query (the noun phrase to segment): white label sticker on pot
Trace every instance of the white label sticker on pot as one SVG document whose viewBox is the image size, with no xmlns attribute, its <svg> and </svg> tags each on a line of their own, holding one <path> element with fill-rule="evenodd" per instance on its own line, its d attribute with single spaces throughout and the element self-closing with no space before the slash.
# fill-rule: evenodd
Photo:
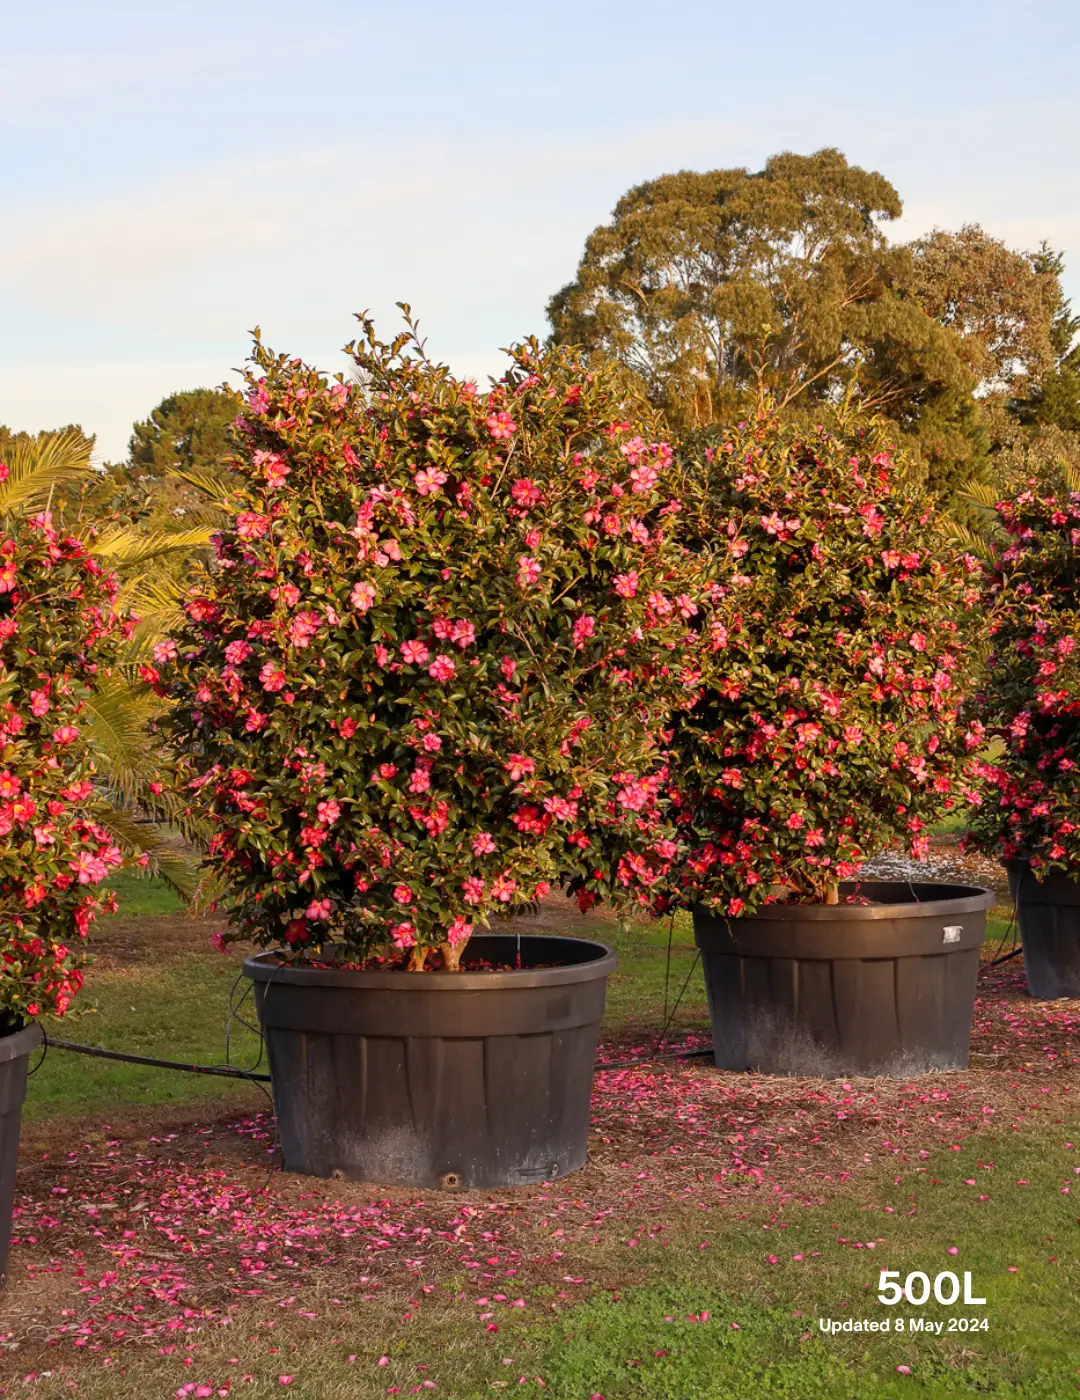
<svg viewBox="0 0 1080 1400">
<path fill-rule="evenodd" d="M 945 926 L 943 932 L 943 943 L 954 943 L 959 942 L 963 930 L 962 926 Z"/>
</svg>

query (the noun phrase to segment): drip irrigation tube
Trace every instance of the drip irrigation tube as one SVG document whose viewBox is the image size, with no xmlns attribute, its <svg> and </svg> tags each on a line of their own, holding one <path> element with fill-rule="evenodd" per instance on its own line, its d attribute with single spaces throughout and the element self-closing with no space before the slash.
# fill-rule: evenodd
<svg viewBox="0 0 1080 1400">
<path fill-rule="evenodd" d="M 154 1058 L 48 1038 L 45 1049 L 57 1048 L 89 1056 L 180 1071 L 264 1082 L 270 1082 L 270 1075 L 228 1066 L 208 1066 Z"/>
<path fill-rule="evenodd" d="M 95 1057 L 179 1071 L 270 1083 L 271 1078 L 269 1074 L 245 1070 L 229 1066 L 209 1066 L 155 1058 L 74 1043 L 49 1037 L 44 1049 L 59 1049 Z M 690 1059 L 706 1057 L 713 1053 L 711 1045 L 700 1049 L 664 1051 L 623 1060 L 598 1061 L 595 1066 L 596 1071 L 628 1068 L 664 1059 Z"/>
</svg>

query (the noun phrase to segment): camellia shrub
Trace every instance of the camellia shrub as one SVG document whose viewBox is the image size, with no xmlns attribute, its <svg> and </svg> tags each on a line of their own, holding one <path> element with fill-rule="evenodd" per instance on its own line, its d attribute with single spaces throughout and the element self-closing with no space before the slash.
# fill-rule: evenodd
<svg viewBox="0 0 1080 1400">
<path fill-rule="evenodd" d="M 78 540 L 60 535 L 47 511 L 27 519 L 0 519 L 0 1034 L 41 1016 L 63 1014 L 81 985 L 82 943 L 99 912 L 115 910 L 115 900 L 101 887 L 110 870 L 123 862 L 121 852 L 99 819 L 102 813 L 93 788 L 94 766 L 81 731 L 86 702 L 98 672 L 114 662 L 118 646 L 133 624 L 114 609 L 117 580 L 92 559 Z M 8 470 L 0 464 L 0 481 Z"/>
<path fill-rule="evenodd" d="M 1080 870 L 1080 592 L 1080 492 L 1071 489 L 1064 475 L 1049 467 L 997 504 L 997 515 L 1008 539 L 987 578 L 986 596 L 991 644 L 984 681 L 972 706 L 998 756 L 977 761 L 978 788 L 970 795 L 973 804 L 968 843 L 1007 862 L 1026 857 L 1036 872 L 1053 869 L 1073 874 Z"/>
<path fill-rule="evenodd" d="M 965 646 L 980 564 L 972 557 L 956 557 L 936 530 L 934 500 L 913 484 L 871 425 L 801 430 L 764 417 L 702 447 L 689 465 L 685 527 L 688 543 L 707 555 L 716 606 L 699 646 L 700 687 L 692 704 L 677 715 L 670 760 L 681 850 L 658 906 L 698 903 L 731 916 L 752 912 L 762 901 L 836 902 L 838 882 L 856 875 L 865 858 L 899 837 L 919 856 L 927 851 L 927 828 L 949 805 L 976 736 L 963 726 L 958 713 L 967 679 Z"/>
<path fill-rule="evenodd" d="M 490 917 L 533 902 L 558 879 L 573 878 L 585 903 L 602 896 L 643 899 L 671 853 L 656 803 L 666 778 L 661 732 L 670 708 L 685 692 L 684 639 L 702 620 L 690 581 L 697 566 L 676 543 L 672 455 L 645 409 L 627 409 L 612 378 L 583 368 L 570 352 L 521 345 L 504 380 L 485 394 L 429 362 L 408 334 L 385 347 L 365 320 L 366 341 L 353 348 L 362 383 L 335 381 L 256 345 L 234 468 L 242 479 L 234 525 L 219 538 L 216 562 L 186 599 L 187 628 L 157 649 L 152 684 L 173 699 L 168 728 L 194 791 L 216 829 L 211 854 L 223 874 L 233 933 L 311 959 L 333 946 L 334 957 L 456 969 L 469 936 Z"/>
</svg>

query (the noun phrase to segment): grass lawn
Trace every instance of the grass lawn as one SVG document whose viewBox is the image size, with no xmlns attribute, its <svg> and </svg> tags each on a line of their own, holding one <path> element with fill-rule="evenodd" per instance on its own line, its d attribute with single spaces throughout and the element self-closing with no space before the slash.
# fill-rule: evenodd
<svg viewBox="0 0 1080 1400">
<path fill-rule="evenodd" d="M 428 1196 L 298 1178 L 274 1171 L 273 1125 L 258 1087 L 51 1052 L 32 1081 L 23 1135 L 22 1202 L 9 1287 L 0 1310 L 0 1393 L 42 1397 L 289 1395 L 331 1400 L 431 1393 L 458 1400 L 509 1394 L 576 1400 L 749 1400 L 753 1397 L 999 1396 L 1041 1400 L 1080 1396 L 1080 1207 L 1080 1080 L 1070 1049 L 1080 1015 L 1070 1003 L 1030 1003 L 1014 963 L 986 974 L 977 1012 L 972 1071 L 903 1083 L 798 1081 L 718 1074 L 701 1061 L 617 1069 L 598 1074 L 589 1167 L 560 1183 L 515 1192 Z M 240 957 L 207 951 L 212 922 L 185 924 L 157 882 L 139 881 L 120 916 L 104 924 L 84 1003 L 95 1011 L 63 1025 L 63 1037 L 175 1059 L 222 1063 L 226 1012 Z M 615 944 L 621 968 L 610 986 L 603 1055 L 614 1060 L 655 1042 L 662 1027 L 668 928 L 621 931 L 595 922 L 580 930 Z M 883 1305 L 877 1298 L 879 1270 L 969 1273 L 979 1305 Z M 668 1005 L 684 995 L 668 1034 L 684 1042 L 708 1031 L 704 991 L 688 924 L 674 925 Z M 821 1333 L 820 1320 L 890 1320 L 890 1331 Z M 237 1026 L 231 1058 L 248 1067 L 258 1058 L 257 1037 Z M 941 1333 L 908 1330 L 911 1319 L 943 1324 Z M 1006 931 L 996 920 L 988 947 Z"/>
</svg>

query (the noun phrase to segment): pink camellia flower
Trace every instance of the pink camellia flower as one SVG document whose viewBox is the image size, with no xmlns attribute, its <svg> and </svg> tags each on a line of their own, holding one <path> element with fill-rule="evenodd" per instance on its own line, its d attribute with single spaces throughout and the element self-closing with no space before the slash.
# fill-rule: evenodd
<svg viewBox="0 0 1080 1400">
<path fill-rule="evenodd" d="M 472 905 L 479 905 L 485 897 L 486 884 L 483 878 L 472 876 L 466 879 L 462 886 L 465 903 Z"/>
<path fill-rule="evenodd" d="M 518 664 L 516 660 L 508 655 L 504 655 L 500 662 L 499 669 L 501 673 L 507 681 L 513 680 Z"/>
<path fill-rule="evenodd" d="M 75 742 L 79 736 L 79 731 L 78 727 L 71 725 L 63 725 L 58 727 L 53 731 L 52 736 L 54 742 L 60 745 L 66 745 Z"/>
<path fill-rule="evenodd" d="M 631 471 L 630 478 L 632 485 L 632 492 L 636 494 L 642 494 L 652 489 L 659 479 L 659 473 L 651 466 L 642 464 L 637 466 Z"/>
<path fill-rule="evenodd" d="M 496 440 L 504 440 L 512 437 L 518 426 L 508 411 L 504 410 L 486 417 L 486 425 L 492 438 Z"/>
<path fill-rule="evenodd" d="M 290 475 L 291 469 L 280 457 L 272 456 L 266 465 L 265 476 L 268 489 L 273 490 L 281 489 L 286 479 Z"/>
<path fill-rule="evenodd" d="M 268 533 L 269 521 L 265 515 L 249 511 L 239 512 L 236 518 L 236 530 L 238 537 L 246 539 L 255 539 L 264 537 Z"/>
<path fill-rule="evenodd" d="M 573 641 L 575 649 L 581 649 L 585 644 L 588 638 L 592 636 L 595 630 L 595 618 L 589 615 L 582 615 L 575 620 L 572 630 Z"/>
<path fill-rule="evenodd" d="M 341 809 L 339 804 L 335 799 L 320 801 L 317 805 L 317 813 L 319 821 L 328 826 L 336 822 L 340 814 Z"/>
<path fill-rule="evenodd" d="M 519 587 L 525 588 L 535 585 L 541 576 L 542 570 L 540 562 L 532 556 L 524 554 L 518 556 L 516 581 Z"/>
<path fill-rule="evenodd" d="M 924 652 L 927 644 L 927 640 L 924 634 L 915 631 L 909 639 L 909 643 L 913 649 L 919 652 Z"/>
<path fill-rule="evenodd" d="M 509 903 L 517 887 L 517 883 L 510 875 L 507 870 L 494 879 L 491 886 L 491 897 L 500 902 Z"/>
<path fill-rule="evenodd" d="M 511 495 L 516 504 L 527 508 L 538 504 L 543 496 L 539 487 L 530 478 L 522 478 L 515 481 L 511 488 Z"/>
<path fill-rule="evenodd" d="M 405 950 L 415 946 L 417 941 L 414 925 L 408 921 L 404 921 L 392 926 L 392 940 L 399 949 Z"/>
<path fill-rule="evenodd" d="M 525 776 L 535 773 L 536 765 L 533 759 L 521 754 L 511 754 L 506 765 L 511 781 L 518 782 Z"/>
<path fill-rule="evenodd" d="M 305 649 L 318 632 L 321 622 L 320 615 L 313 610 L 305 610 L 295 616 L 289 627 L 289 638 L 298 649 Z"/>
<path fill-rule="evenodd" d="M 251 654 L 253 649 L 247 641 L 237 640 L 228 644 L 225 649 L 225 658 L 230 665 L 241 665 Z"/>
<path fill-rule="evenodd" d="M 364 581 L 359 581 L 353 587 L 350 594 L 350 604 L 360 612 L 365 612 L 371 609 L 376 599 L 376 590 L 371 583 Z"/>
<path fill-rule="evenodd" d="M 473 839 L 471 845 L 472 852 L 477 857 L 495 852 L 496 844 L 493 836 L 487 832 L 480 832 Z"/>
<path fill-rule="evenodd" d="M 153 658 L 159 665 L 177 658 L 178 652 L 177 644 L 173 639 L 169 638 L 153 646 Z"/>
<path fill-rule="evenodd" d="M 456 664 L 450 656 L 443 654 L 439 654 L 428 668 L 428 674 L 435 680 L 441 683 L 445 683 L 452 679 L 456 672 Z"/>
<path fill-rule="evenodd" d="M 284 689 L 286 682 L 285 671 L 276 662 L 266 662 L 260 670 L 259 677 L 263 688 L 269 692 L 279 692 Z"/>
<path fill-rule="evenodd" d="M 104 860 L 85 851 L 80 851 L 77 859 L 68 863 L 68 868 L 72 870 L 80 884 L 96 884 L 105 878 L 108 872 L 108 868 Z"/>
<path fill-rule="evenodd" d="M 461 918 L 455 918 L 447 930 L 447 941 L 451 947 L 456 947 L 467 940 L 472 934 L 474 925 Z"/>
<path fill-rule="evenodd" d="M 628 573 L 617 575 L 614 582 L 614 590 L 619 596 L 629 599 L 636 595 L 639 583 L 639 577 L 636 571 L 629 571 Z"/>
<path fill-rule="evenodd" d="M 442 740 L 440 736 L 434 733 L 429 732 L 423 736 L 422 743 L 422 747 L 428 752 L 437 752 L 441 750 L 442 746 Z"/>
<path fill-rule="evenodd" d="M 428 648 L 422 641 L 416 640 L 406 641 L 399 650 L 403 660 L 408 664 L 422 665 L 426 662 L 430 654 Z"/>
<path fill-rule="evenodd" d="M 221 931 L 217 931 L 211 935 L 210 941 L 213 948 L 220 953 L 225 953 L 227 950 L 227 946 L 225 933 Z"/>
<path fill-rule="evenodd" d="M 36 717 L 41 717 L 47 713 L 51 708 L 51 703 L 48 692 L 44 689 L 31 691 L 31 714 Z"/>
<path fill-rule="evenodd" d="M 419 494 L 425 496 L 436 493 L 448 478 L 446 473 L 436 468 L 429 468 L 418 471 L 414 478 L 414 483 Z"/>
<path fill-rule="evenodd" d="M 406 905 L 413 902 L 414 896 L 412 889 L 407 884 L 397 884 L 393 890 L 393 898 L 396 903 Z"/>
<path fill-rule="evenodd" d="M 453 623 L 451 639 L 462 651 L 472 645 L 476 639 L 476 627 L 471 621 L 459 620 Z"/>
</svg>

